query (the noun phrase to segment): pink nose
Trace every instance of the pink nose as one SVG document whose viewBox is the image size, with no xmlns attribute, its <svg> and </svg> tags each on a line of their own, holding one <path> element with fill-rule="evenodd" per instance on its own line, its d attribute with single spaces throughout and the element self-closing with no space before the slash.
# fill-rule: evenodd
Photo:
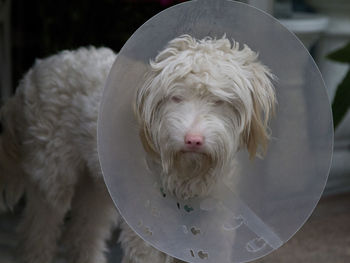
<svg viewBox="0 0 350 263">
<path fill-rule="evenodd" d="M 193 134 L 188 133 L 185 137 L 185 144 L 190 147 L 194 147 L 196 148 L 202 146 L 204 142 L 204 137 L 200 134 Z"/>
</svg>

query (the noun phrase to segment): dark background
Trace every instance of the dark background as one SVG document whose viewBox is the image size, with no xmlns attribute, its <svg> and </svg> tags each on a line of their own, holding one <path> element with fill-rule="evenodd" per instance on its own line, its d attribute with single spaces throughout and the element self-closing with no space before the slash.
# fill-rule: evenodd
<svg viewBox="0 0 350 263">
<path fill-rule="evenodd" d="M 17 86 L 20 79 L 23 75 L 33 64 L 36 58 L 42 58 L 65 49 L 73 49 L 83 46 L 106 46 L 118 52 L 123 45 L 136 29 L 153 16 L 164 9 L 184 1 L 185 0 L 101 0 L 97 1 L 77 0 L 61 0 L 57 1 L 43 0 L 13 0 L 11 8 L 12 66 L 12 76 L 13 90 Z"/>
<path fill-rule="evenodd" d="M 83 46 L 106 46 L 118 52 L 123 45 L 136 29 L 153 16 L 159 12 L 173 5 L 186 1 L 188 0 L 74 0 L 60 0 L 56 1 L 48 0 L 11 0 L 11 36 L 12 48 L 11 52 L 12 62 L 12 89 L 15 89 L 23 75 L 33 64 L 36 58 L 43 58 L 65 49 L 74 49 Z M 305 6 L 302 0 L 293 0 L 294 9 L 297 11 L 301 8 L 305 12 Z"/>
</svg>

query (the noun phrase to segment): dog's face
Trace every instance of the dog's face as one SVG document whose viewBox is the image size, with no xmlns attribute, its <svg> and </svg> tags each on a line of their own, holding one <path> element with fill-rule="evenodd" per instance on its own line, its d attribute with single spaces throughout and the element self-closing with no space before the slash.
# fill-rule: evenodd
<svg viewBox="0 0 350 263">
<path fill-rule="evenodd" d="M 206 39 L 198 41 L 189 36 L 182 36 L 171 41 L 165 50 L 161 52 L 151 64 L 152 70 L 147 79 L 144 86 L 138 91 L 136 102 L 136 113 L 141 126 L 141 138 L 146 151 L 161 164 L 163 171 L 163 183 L 165 187 L 179 197 L 186 198 L 206 194 L 218 178 L 227 171 L 238 149 L 246 146 L 252 158 L 258 153 L 260 145 L 263 152 L 266 148 L 268 137 L 267 130 L 267 121 L 275 103 L 275 96 L 273 87 L 270 80 L 272 76 L 268 69 L 257 61 L 257 55 L 246 46 L 240 50 L 238 44 L 231 45 L 230 41 L 224 37 L 218 40 Z"/>
</svg>

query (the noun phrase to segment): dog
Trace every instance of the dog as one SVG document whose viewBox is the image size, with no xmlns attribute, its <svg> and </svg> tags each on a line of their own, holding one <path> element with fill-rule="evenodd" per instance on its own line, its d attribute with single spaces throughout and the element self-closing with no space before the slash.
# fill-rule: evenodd
<svg viewBox="0 0 350 263">
<path fill-rule="evenodd" d="M 117 55 L 111 49 L 90 47 L 71 51 L 66 51 L 42 60 L 38 60 L 21 81 L 15 95 L 1 108 L 0 167 L 1 191 L 0 208 L 12 208 L 24 193 L 26 197 L 26 205 L 18 229 L 20 258 L 23 263 L 51 263 L 57 251 L 58 243 L 64 252 L 67 262 L 82 263 L 105 263 L 106 240 L 110 237 L 111 229 L 119 225 L 121 229 L 119 240 L 124 252 L 123 263 L 174 262 L 179 261 L 155 249 L 138 237 L 118 215 L 104 184 L 98 159 L 96 134 L 98 109 L 107 76 Z M 274 76 L 268 68 L 258 61 L 258 54 L 245 45 L 241 47 L 237 42 L 232 42 L 224 36 L 220 39 L 208 38 L 198 40 L 188 35 L 183 35 L 169 42 L 150 64 L 150 69 L 141 88 L 136 92 L 134 108 L 142 142 L 148 159 L 161 170 L 160 175 L 164 190 L 182 199 L 208 195 L 217 182 L 234 170 L 236 153 L 246 147 L 251 158 L 265 153 L 269 138 L 268 122 L 274 110 L 276 99 L 273 83 Z M 65 220 L 68 210 L 71 216 Z"/>
</svg>

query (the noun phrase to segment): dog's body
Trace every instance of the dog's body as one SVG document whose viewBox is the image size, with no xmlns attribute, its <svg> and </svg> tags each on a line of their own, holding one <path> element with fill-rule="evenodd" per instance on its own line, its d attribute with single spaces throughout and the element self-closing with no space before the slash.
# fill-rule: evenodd
<svg viewBox="0 0 350 263">
<path fill-rule="evenodd" d="M 7 206 L 12 207 L 24 192 L 26 196 L 26 207 L 19 229 L 21 256 L 24 263 L 50 263 L 55 253 L 58 239 L 63 244 L 69 263 L 105 263 L 105 241 L 109 236 L 111 227 L 117 223 L 118 218 L 103 181 L 97 155 L 96 136 L 98 108 L 106 78 L 116 56 L 110 49 L 82 48 L 71 52 L 66 51 L 36 63 L 23 79 L 14 97 L 9 100 L 1 110 L 1 121 L 3 128 L 0 141 L 0 188 L 3 192 Z M 256 54 L 247 47 L 240 50 L 236 43 L 233 47 L 225 37 L 219 40 L 207 39 L 197 41 L 187 35 L 176 39 L 151 63 L 152 72 L 137 94 L 135 112 L 140 125 L 141 139 L 152 161 L 162 168 L 162 178 L 165 189 L 180 198 L 188 198 L 198 195 L 207 195 L 217 180 L 231 168 L 236 151 L 246 145 L 251 155 L 255 156 L 259 145 L 265 146 L 268 136 L 266 132 L 268 115 L 275 102 L 274 93 L 268 69 L 256 61 Z M 144 242 L 122 221 L 120 239 L 124 252 L 123 262 L 170 262 L 174 260 Z M 61 236 L 61 230 L 66 213 L 71 209 L 71 216 Z M 266 117 L 261 117 L 263 111 Z"/>
<path fill-rule="evenodd" d="M 62 238 L 71 262 L 104 262 L 105 239 L 109 236 L 111 226 L 117 216 L 104 185 L 99 165 L 96 144 L 97 113 L 106 77 L 116 56 L 110 49 L 83 49 L 72 52 L 64 52 L 46 59 L 37 61 L 21 82 L 15 96 L 8 101 L 2 110 L 1 117 L 3 132 L 1 139 L 1 169 L 11 166 L 5 174 L 5 196 L 8 207 L 14 205 L 24 188 L 26 193 L 26 206 L 22 220 L 18 228 L 23 262 L 38 263 L 49 263 L 54 255 L 64 219 L 68 210 L 73 210 Z"/>
</svg>

